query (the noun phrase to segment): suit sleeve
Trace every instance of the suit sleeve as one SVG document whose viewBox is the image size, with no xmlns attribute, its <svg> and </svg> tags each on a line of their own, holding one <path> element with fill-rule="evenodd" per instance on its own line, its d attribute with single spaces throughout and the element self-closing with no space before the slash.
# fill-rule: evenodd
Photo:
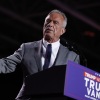
<svg viewBox="0 0 100 100">
<path fill-rule="evenodd" d="M 15 71 L 16 67 L 17 64 L 21 63 L 23 57 L 24 51 L 24 44 L 22 44 L 18 50 L 17 50 L 11 55 L 7 57 L 0 59 L 0 73 L 10 73 Z"/>
</svg>

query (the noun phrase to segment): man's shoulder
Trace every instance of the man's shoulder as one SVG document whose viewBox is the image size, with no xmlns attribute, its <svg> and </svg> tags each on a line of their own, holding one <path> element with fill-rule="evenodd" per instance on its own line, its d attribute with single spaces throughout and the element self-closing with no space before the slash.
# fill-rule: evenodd
<svg viewBox="0 0 100 100">
<path fill-rule="evenodd" d="M 74 55 L 78 55 L 78 53 L 72 48 L 70 48 L 61 44 L 61 46 L 63 49 L 63 51 L 68 52 L 70 53 L 68 54 Z"/>
<path fill-rule="evenodd" d="M 23 43 L 25 46 L 32 46 L 33 45 L 34 46 L 41 43 L 41 40 L 37 40 L 39 41 L 35 41 Z"/>
</svg>

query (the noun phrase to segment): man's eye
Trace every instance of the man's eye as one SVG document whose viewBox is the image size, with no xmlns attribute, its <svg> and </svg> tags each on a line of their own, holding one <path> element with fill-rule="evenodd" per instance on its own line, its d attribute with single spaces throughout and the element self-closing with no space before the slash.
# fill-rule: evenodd
<svg viewBox="0 0 100 100">
<path fill-rule="evenodd" d="M 46 23 L 50 23 L 50 20 L 47 20 Z"/>
<path fill-rule="evenodd" d="M 53 23 L 58 24 L 58 22 L 56 21 Z"/>
</svg>

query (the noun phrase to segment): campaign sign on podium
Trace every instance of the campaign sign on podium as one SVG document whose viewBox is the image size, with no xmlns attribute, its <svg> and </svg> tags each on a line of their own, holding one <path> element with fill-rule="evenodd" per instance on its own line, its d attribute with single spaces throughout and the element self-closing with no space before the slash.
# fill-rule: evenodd
<svg viewBox="0 0 100 100">
<path fill-rule="evenodd" d="M 75 99 L 78 100 L 100 100 L 100 73 L 99 73 L 88 68 L 84 66 L 83 66 L 71 61 L 69 61 L 67 66 L 66 73 L 64 89 L 64 95 Z"/>
</svg>

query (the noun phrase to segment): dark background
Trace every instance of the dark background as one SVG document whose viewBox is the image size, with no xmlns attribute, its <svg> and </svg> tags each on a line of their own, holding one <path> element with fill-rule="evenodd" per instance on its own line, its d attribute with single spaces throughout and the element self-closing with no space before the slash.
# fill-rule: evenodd
<svg viewBox="0 0 100 100">
<path fill-rule="evenodd" d="M 100 44 L 99 40 L 100 36 L 100 14 L 99 16 L 100 10 L 100 0 L 0 0 L 0 58 L 5 57 L 11 54 L 16 50 L 18 49 L 20 45 L 24 42 L 28 42 L 41 39 L 42 37 L 42 27 L 46 16 L 50 11 L 54 9 L 58 9 L 64 12 L 68 18 L 68 24 L 66 28 L 66 33 L 62 36 L 67 40 L 69 40 L 73 42 L 78 45 L 79 49 L 82 50 L 83 53 L 87 60 L 87 67 L 98 72 L 100 72 Z M 17 70 L 13 73 L 7 74 L 5 75 L 1 74 L 0 77 L 0 100 L 14 100 L 14 99 L 19 91 L 22 83 L 22 71 L 19 65 Z"/>
</svg>

